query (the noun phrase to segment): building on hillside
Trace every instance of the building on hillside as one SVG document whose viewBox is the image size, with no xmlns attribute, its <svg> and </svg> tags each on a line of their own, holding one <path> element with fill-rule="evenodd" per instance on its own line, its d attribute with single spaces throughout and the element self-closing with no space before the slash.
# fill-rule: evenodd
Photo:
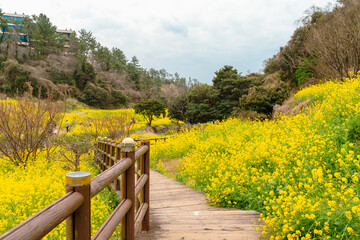
<svg viewBox="0 0 360 240">
<path fill-rule="evenodd" d="M 8 20 L 8 22 L 17 24 L 21 24 L 22 23 L 22 19 L 26 16 L 23 14 L 18 14 L 15 12 L 14 14 L 8 13 L 4 13 L 4 14 L 3 18 L 7 20 Z"/>
<path fill-rule="evenodd" d="M 18 43 L 16 44 L 26 46 L 28 45 L 28 37 L 23 32 L 24 28 L 22 24 L 22 20 L 25 16 L 24 14 L 20 14 L 14 13 L 15 14 L 9 13 L 4 13 L 2 18 L 7 20 L 7 25 L 8 25 L 7 29 L 2 28 L 0 32 L 5 33 L 4 39 L 5 38 L 6 38 L 14 40 Z"/>
<path fill-rule="evenodd" d="M 70 36 L 73 34 L 75 34 L 75 31 L 69 30 L 62 30 L 58 29 L 56 30 L 59 35 L 60 40 L 61 39 L 64 39 L 64 48 L 67 49 L 69 48 L 69 44 Z"/>
<path fill-rule="evenodd" d="M 27 46 L 28 46 L 28 37 L 27 35 L 23 33 L 24 28 L 22 24 L 23 19 L 26 15 L 22 14 L 18 14 L 15 12 L 14 14 L 10 13 L 4 13 L 2 18 L 7 20 L 8 28 L 9 29 L 1 29 L 1 32 L 5 34 L 4 38 L 8 38 L 16 41 L 18 45 Z M 69 41 L 71 34 L 75 34 L 75 31 L 69 30 L 62 30 L 58 29 L 56 30 L 58 34 L 60 39 L 64 39 L 64 43 L 65 51 L 69 48 Z"/>
</svg>

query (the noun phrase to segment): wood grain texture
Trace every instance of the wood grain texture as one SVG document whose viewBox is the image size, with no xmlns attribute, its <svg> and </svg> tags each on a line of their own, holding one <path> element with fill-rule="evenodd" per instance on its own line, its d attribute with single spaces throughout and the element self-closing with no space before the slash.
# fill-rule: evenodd
<svg viewBox="0 0 360 240">
<path fill-rule="evenodd" d="M 150 176 L 150 231 L 138 233 L 135 239 L 142 240 L 155 240 L 159 239 L 180 240 L 246 240 L 259 239 L 260 233 L 256 231 L 257 225 L 253 224 L 260 218 L 258 211 L 245 211 L 237 209 L 229 209 L 209 206 L 205 199 L 205 194 L 173 180 L 157 172 L 151 171 Z"/>
</svg>

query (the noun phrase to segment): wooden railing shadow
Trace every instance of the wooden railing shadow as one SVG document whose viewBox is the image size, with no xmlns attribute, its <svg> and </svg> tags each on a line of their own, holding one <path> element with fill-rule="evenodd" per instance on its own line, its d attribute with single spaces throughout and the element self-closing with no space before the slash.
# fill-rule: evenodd
<svg viewBox="0 0 360 240">
<path fill-rule="evenodd" d="M 150 189 L 149 178 L 149 165 L 150 141 L 142 141 L 140 146 L 135 150 L 135 142 L 131 139 L 125 139 L 121 144 L 111 141 L 99 140 L 96 144 L 101 157 L 96 163 L 99 167 L 101 173 L 92 179 L 89 172 L 77 172 L 66 174 L 66 194 L 54 202 L 24 221 L 0 236 L 0 240 L 35 240 L 40 239 L 66 219 L 66 238 L 69 240 L 90 240 L 109 239 L 119 224 L 121 223 L 121 238 L 129 240 L 135 239 L 135 235 L 141 227 L 143 231 L 149 230 L 149 193 Z M 121 197 L 121 202 L 98 230 L 95 235 L 91 238 L 91 213 L 90 211 L 91 199 L 107 186 L 111 186 L 116 193 Z"/>
</svg>

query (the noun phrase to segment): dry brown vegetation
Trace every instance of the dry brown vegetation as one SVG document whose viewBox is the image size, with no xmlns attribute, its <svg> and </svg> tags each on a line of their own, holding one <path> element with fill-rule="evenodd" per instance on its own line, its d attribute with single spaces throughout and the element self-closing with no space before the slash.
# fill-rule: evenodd
<svg viewBox="0 0 360 240">
<path fill-rule="evenodd" d="M 109 138 L 114 139 L 122 139 L 130 135 L 131 130 L 133 126 L 131 123 L 131 119 L 132 117 L 125 114 L 118 114 L 114 115 L 105 115 L 100 118 L 98 118 L 88 119 L 85 125 L 87 126 L 91 126 L 92 130 L 95 134 L 94 135 L 95 139 L 102 133 L 106 134 Z"/>
<path fill-rule="evenodd" d="M 63 107 L 58 104 L 53 103 L 50 99 L 46 100 L 38 100 L 27 95 L 23 98 L 19 99 L 17 103 L 6 101 L 0 101 L 0 153 L 7 159 L 16 165 L 26 165 L 30 159 L 34 161 L 37 155 L 45 145 L 46 140 L 51 136 L 49 133 L 53 124 L 58 122 L 62 117 Z"/>
<path fill-rule="evenodd" d="M 317 57 L 316 71 L 323 76 L 328 77 L 350 77 L 351 72 L 356 73 L 360 70 L 360 2 L 357 0 L 349 0 L 344 1 L 345 7 L 335 9 L 334 11 L 325 15 L 311 30 L 305 43 L 305 49 L 311 54 Z"/>
</svg>

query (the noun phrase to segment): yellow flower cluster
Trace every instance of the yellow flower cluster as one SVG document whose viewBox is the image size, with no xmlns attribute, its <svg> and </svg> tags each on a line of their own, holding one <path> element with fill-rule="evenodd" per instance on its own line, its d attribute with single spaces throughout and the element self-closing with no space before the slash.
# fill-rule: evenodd
<svg viewBox="0 0 360 240">
<path fill-rule="evenodd" d="M 63 120 L 60 124 L 60 126 L 63 130 L 67 119 L 71 126 L 70 131 L 71 133 L 76 134 L 86 133 L 95 134 L 95 130 L 100 130 L 93 126 L 90 126 L 91 123 L 96 125 L 96 122 L 92 123 L 91 120 L 96 119 L 102 119 L 106 115 L 110 116 L 114 116 L 122 114 L 127 116 L 130 118 L 134 117 L 135 121 L 134 125 L 131 129 L 131 131 L 136 131 L 141 129 L 147 126 L 145 118 L 142 115 L 136 114 L 134 109 L 128 109 L 106 110 L 100 110 L 81 108 L 83 109 L 77 109 L 70 113 L 66 113 Z M 171 126 L 175 123 L 168 117 L 163 118 L 162 116 L 158 118 L 155 117 L 152 122 L 152 126 Z M 101 136 L 105 136 L 107 134 L 104 132 L 97 133 Z M 138 135 L 135 137 L 150 137 L 148 136 L 142 136 Z M 151 138 L 155 138 L 152 135 Z"/>
<path fill-rule="evenodd" d="M 176 135 L 164 143 L 159 143 L 152 151 L 152 166 L 156 167 L 154 161 L 181 158 L 178 179 L 206 193 L 209 202 L 216 205 L 260 210 L 263 221 L 263 236 L 270 239 L 360 239 L 360 142 L 360 77 L 354 77 L 343 82 L 328 82 L 307 88 L 295 95 L 296 101 L 311 100 L 311 106 L 305 109 L 299 115 L 283 116 L 273 121 L 254 122 L 237 119 L 229 119 L 220 123 L 201 125 Z"/>
<path fill-rule="evenodd" d="M 65 194 L 65 174 L 69 172 L 65 169 L 60 161 L 48 160 L 43 156 L 39 156 L 35 163 L 29 163 L 25 168 L 15 166 L 9 162 L 0 158 L 0 180 L 1 184 L 0 191 L 0 207 L 1 211 L 0 218 L 0 235 L 18 224 L 28 218 Z M 116 203 L 116 199 L 113 194 L 107 188 L 92 199 L 92 217 L 92 235 L 96 232 L 101 225 L 111 213 Z M 44 239 L 65 239 L 65 221 L 48 234 Z M 89 158 L 88 161 L 82 161 L 81 170 L 91 172 L 93 178 L 97 174 L 97 170 L 89 164 Z"/>
</svg>

